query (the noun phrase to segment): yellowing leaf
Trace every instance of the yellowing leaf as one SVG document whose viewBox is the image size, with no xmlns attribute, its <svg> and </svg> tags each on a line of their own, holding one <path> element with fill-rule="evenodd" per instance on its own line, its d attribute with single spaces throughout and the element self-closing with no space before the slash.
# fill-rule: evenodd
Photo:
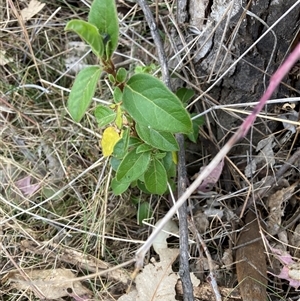
<svg viewBox="0 0 300 301">
<path fill-rule="evenodd" d="M 109 127 L 105 129 L 101 142 L 102 152 L 104 157 L 110 156 L 112 154 L 114 147 L 120 138 L 120 137 L 117 131 L 114 127 Z"/>
<path fill-rule="evenodd" d="M 172 152 L 172 160 L 176 165 L 178 163 L 178 159 L 177 152 L 173 151 Z"/>
</svg>

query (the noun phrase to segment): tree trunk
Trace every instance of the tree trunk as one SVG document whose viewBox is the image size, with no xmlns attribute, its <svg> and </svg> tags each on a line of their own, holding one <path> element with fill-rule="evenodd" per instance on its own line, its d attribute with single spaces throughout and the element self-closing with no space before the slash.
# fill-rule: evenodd
<svg viewBox="0 0 300 301">
<path fill-rule="evenodd" d="M 267 30 L 271 26 L 280 19 L 283 14 L 298 1 L 294 0 L 279 1 L 275 0 L 266 1 L 260 0 L 247 1 L 233 0 L 191 0 L 189 8 L 190 25 L 195 26 L 202 36 L 198 43 L 198 52 L 194 60 L 198 77 L 206 78 L 202 86 L 204 91 L 216 82 L 215 86 L 209 91 L 209 95 L 215 99 L 216 103 L 224 104 L 245 103 L 258 101 L 268 84 L 270 76 L 279 66 L 296 43 L 300 23 L 299 4 L 285 17 L 253 47 L 252 46 Z M 216 125 L 218 142 L 226 133 L 240 125 L 240 120 L 219 109 L 217 113 L 218 118 L 217 122 L 225 128 Z M 274 98 L 281 98 L 300 94 L 294 90 L 300 88 L 299 81 L 296 76 L 291 75 L 284 82 L 291 87 L 281 85 Z M 275 122 L 268 122 L 269 129 L 264 125 L 256 128 L 262 130 L 262 134 L 268 134 L 274 130 Z M 241 55 L 251 47 L 253 48 L 220 80 L 220 78 Z M 262 137 L 254 132 L 254 145 Z M 273 106 L 268 106 L 269 111 Z"/>
</svg>

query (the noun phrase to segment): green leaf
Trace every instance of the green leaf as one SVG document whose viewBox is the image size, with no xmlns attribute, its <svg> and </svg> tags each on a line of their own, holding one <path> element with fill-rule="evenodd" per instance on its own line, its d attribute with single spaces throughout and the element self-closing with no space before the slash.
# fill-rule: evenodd
<svg viewBox="0 0 300 301">
<path fill-rule="evenodd" d="M 134 149 L 128 153 L 124 158 L 118 168 L 116 175 L 116 179 L 121 182 L 131 182 L 137 179 L 147 170 L 150 160 L 150 152 L 144 152 L 137 154 L 136 153 L 136 149 Z"/>
<path fill-rule="evenodd" d="M 143 70 L 144 70 L 144 66 L 136 66 L 134 72 L 135 74 L 140 73 L 144 73 Z"/>
<path fill-rule="evenodd" d="M 120 130 L 123 126 L 123 120 L 122 115 L 123 117 L 123 112 L 121 106 L 119 105 L 117 105 L 117 113 L 115 123 Z"/>
<path fill-rule="evenodd" d="M 169 186 L 171 190 L 171 191 L 176 192 L 177 188 L 177 184 L 175 183 L 174 179 L 169 179 L 168 182 Z"/>
<path fill-rule="evenodd" d="M 204 125 L 205 124 L 205 120 L 204 116 L 202 116 L 198 117 L 199 118 L 193 120 L 192 122 L 199 127 Z M 196 115 L 195 113 L 190 116 L 192 117 Z"/>
<path fill-rule="evenodd" d="M 108 35 L 105 36 L 107 37 L 103 40 L 108 42 L 104 43 L 105 50 L 105 54 L 104 58 L 106 61 L 110 61 L 108 60 L 110 59 L 112 55 L 114 50 L 113 51 L 111 45 L 110 36 Z"/>
<path fill-rule="evenodd" d="M 100 35 L 96 26 L 85 21 L 81 20 L 72 20 L 67 23 L 67 24 L 65 28 L 66 31 L 73 31 L 79 35 L 85 42 L 91 46 L 92 50 L 97 56 L 101 58 L 103 56 L 104 50 L 103 40 L 101 35 Z"/>
<path fill-rule="evenodd" d="M 119 24 L 115 0 L 94 0 L 91 6 L 88 18 L 89 23 L 95 25 L 99 32 L 103 37 L 104 41 L 104 45 L 106 49 L 106 59 L 109 59 L 117 47 L 118 43 L 119 31 Z"/>
<path fill-rule="evenodd" d="M 154 153 L 154 157 L 159 160 L 165 157 L 166 155 L 166 153 L 164 152 L 156 152 L 158 153 Z"/>
<path fill-rule="evenodd" d="M 172 153 L 173 152 L 168 152 L 165 157 L 161 160 L 167 173 L 168 177 L 168 178 L 177 176 L 176 175 L 176 165 L 173 160 Z"/>
<path fill-rule="evenodd" d="M 129 142 L 129 148 L 135 148 L 142 144 L 141 140 L 135 137 L 130 137 Z"/>
<path fill-rule="evenodd" d="M 138 197 L 133 195 L 132 194 L 130 199 L 133 205 L 138 205 L 140 202 L 140 197 Z"/>
<path fill-rule="evenodd" d="M 144 182 L 144 174 L 142 174 L 136 181 L 138 182 L 139 181 Z"/>
<path fill-rule="evenodd" d="M 116 113 L 112 110 L 106 106 L 100 105 L 98 105 L 95 110 L 94 113 L 96 119 L 99 127 L 103 127 L 114 121 L 116 117 Z"/>
<path fill-rule="evenodd" d="M 192 133 L 191 133 L 187 135 L 188 139 L 195 143 L 196 143 L 199 135 L 199 127 L 205 124 L 205 120 L 203 116 L 200 117 L 196 119 L 192 120 L 193 129 Z M 191 117 L 194 117 L 192 116 L 197 114 L 192 114 Z"/>
<path fill-rule="evenodd" d="M 113 98 L 115 103 L 117 103 L 121 102 L 123 97 L 123 93 L 119 87 L 115 87 L 114 91 L 113 92 Z"/>
<path fill-rule="evenodd" d="M 181 88 L 179 88 L 176 92 L 177 97 L 179 98 L 184 105 L 187 105 L 188 103 L 195 94 L 194 90 L 183 87 Z"/>
<path fill-rule="evenodd" d="M 116 80 L 114 76 L 112 74 L 108 74 L 108 78 L 109 80 L 112 84 L 116 84 Z"/>
<path fill-rule="evenodd" d="M 137 215 L 137 219 L 138 225 L 142 225 L 142 221 L 151 217 L 153 213 L 153 211 L 150 204 L 147 202 L 141 202 L 138 207 Z"/>
<path fill-rule="evenodd" d="M 148 168 L 144 175 L 144 179 L 146 188 L 152 193 L 161 195 L 165 193 L 167 189 L 167 173 L 163 165 L 159 160 L 153 159 L 150 163 Z"/>
<path fill-rule="evenodd" d="M 179 132 L 189 134 L 192 129 L 192 123 L 189 115 L 176 95 L 171 92 L 160 80 L 148 74 L 136 74 L 129 79 L 124 88 L 123 95 L 123 104 L 128 113 L 129 113 L 136 122 L 159 131 L 175 133 Z"/>
<path fill-rule="evenodd" d="M 123 133 L 122 137 L 117 143 L 114 148 L 113 155 L 114 156 L 119 159 L 123 159 L 125 155 L 126 155 L 128 151 L 129 141 L 129 129 L 125 129 Z"/>
<path fill-rule="evenodd" d="M 72 87 L 70 95 L 68 100 L 67 107 L 73 119 L 77 122 L 81 120 L 89 106 L 91 102 L 93 96 L 95 92 L 96 86 L 99 79 L 101 73 L 101 69 L 96 66 L 87 67 L 79 72 Z"/>
<path fill-rule="evenodd" d="M 138 190 L 139 189 L 143 192 L 147 194 L 151 194 L 147 189 L 144 182 L 140 180 L 138 180 L 137 183 Z"/>
<path fill-rule="evenodd" d="M 154 71 L 158 70 L 159 66 L 154 64 L 154 63 L 149 64 L 151 65 L 141 66 L 136 66 L 134 72 L 135 74 L 140 73 L 151 73 L 149 74 L 156 72 Z"/>
<path fill-rule="evenodd" d="M 136 123 L 136 130 L 140 138 L 145 142 L 155 148 L 165 151 L 177 151 L 179 148 L 176 140 L 172 133 L 158 131 L 138 123 L 137 125 Z"/>
<path fill-rule="evenodd" d="M 137 147 L 136 151 L 137 155 L 139 153 L 150 151 L 153 149 L 152 146 L 151 146 L 147 144 L 144 143 L 142 144 L 141 145 Z"/>
<path fill-rule="evenodd" d="M 115 179 L 117 178 L 113 178 L 111 183 L 111 187 L 113 191 L 113 192 L 115 195 L 119 195 L 126 191 L 130 185 L 130 182 L 126 183 L 127 182 L 120 182 Z"/>
<path fill-rule="evenodd" d="M 121 160 L 115 157 L 111 157 L 110 162 L 111 168 L 112 166 L 113 171 L 117 171 L 118 168 L 121 162 Z"/>
<path fill-rule="evenodd" d="M 63 191 L 58 192 L 59 190 L 59 188 L 55 186 L 51 187 L 50 185 L 44 185 L 42 188 L 42 193 L 43 197 L 48 198 L 50 198 L 55 201 L 59 201 L 59 202 L 64 199 L 64 195 Z"/>
<path fill-rule="evenodd" d="M 124 68 L 119 68 L 116 75 L 116 80 L 118 83 L 122 83 L 126 81 L 128 71 L 127 73 L 127 70 Z"/>
</svg>

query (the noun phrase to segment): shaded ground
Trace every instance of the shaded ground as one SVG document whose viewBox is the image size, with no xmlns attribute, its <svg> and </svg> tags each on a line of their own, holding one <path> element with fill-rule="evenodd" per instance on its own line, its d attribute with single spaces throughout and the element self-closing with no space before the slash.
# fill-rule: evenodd
<svg viewBox="0 0 300 301">
<path fill-rule="evenodd" d="M 65 108 L 68 92 L 74 79 L 74 71 L 64 72 L 87 53 L 88 49 L 80 44 L 69 44 L 80 40 L 76 37 L 65 33 L 63 29 L 68 19 L 87 18 L 88 9 L 83 1 L 50 1 L 26 22 L 20 24 L 19 13 L 26 5 L 21 1 L 14 1 L 17 16 L 8 1 L 0 1 L 1 18 L 0 41 L 0 127 L 1 131 L 0 152 L 0 216 L 1 250 L 0 265 L 3 300 L 15 300 L 42 299 L 38 284 L 30 289 L 24 280 L 35 279 L 49 280 L 49 275 L 44 275 L 41 271 L 55 270 L 54 280 L 87 276 L 84 280 L 62 286 L 50 287 L 49 299 L 76 299 L 74 291 L 84 299 L 87 295 L 96 300 L 117 300 L 127 289 L 133 267 L 100 277 L 88 277 L 92 273 L 109 268 L 132 258 L 141 241 L 146 240 L 152 228 L 146 225 L 137 225 L 136 218 L 137 208 L 132 199 L 150 200 L 155 213 L 149 223 L 153 224 L 165 214 L 170 204 L 168 196 L 162 198 L 141 194 L 133 189 L 120 197 L 115 196 L 108 190 L 111 173 L 99 147 L 101 132 L 97 127 L 91 109 L 81 125 L 74 123 L 67 114 Z M 288 98 L 282 103 L 270 106 L 267 115 L 258 119 L 253 129 L 254 136 L 250 136 L 239 144 L 228 157 L 220 180 L 210 193 L 203 196 L 196 194 L 190 201 L 193 217 L 190 227 L 190 239 L 196 241 L 196 232 L 201 234 L 211 254 L 218 281 L 224 295 L 228 295 L 232 289 L 237 298 L 241 299 L 236 277 L 235 260 L 243 262 L 256 252 L 268 252 L 269 256 L 253 263 L 262 278 L 257 279 L 260 288 L 268 286 L 267 294 L 271 300 L 294 300 L 298 294 L 288 281 L 266 273 L 263 260 L 269 272 L 279 276 L 283 266 L 275 251 L 260 243 L 245 249 L 237 260 L 235 256 L 236 246 L 254 231 L 252 238 L 261 237 L 258 230 L 262 232 L 272 246 L 298 258 L 299 248 L 298 202 L 299 160 L 295 161 L 288 171 L 274 181 L 272 189 L 258 199 L 253 219 L 259 215 L 259 225 L 243 227 L 238 211 L 253 195 L 263 190 L 269 178 L 274 178 L 279 168 L 285 164 L 298 147 L 298 133 L 293 125 L 289 127 L 278 121 L 268 121 L 267 117 L 298 119 L 298 106 L 287 106 L 290 97 L 299 97 L 299 72 L 296 66 L 273 98 Z M 194 88 L 197 96 L 215 84 L 214 88 L 197 100 L 190 110 L 199 113 L 218 104 L 246 103 L 258 100 L 264 90 L 264 73 L 265 83 L 294 45 L 299 31 L 299 7 L 279 23 L 273 34 L 269 34 L 220 81 L 221 76 L 266 29 L 260 20 L 250 15 L 244 15 L 240 7 L 225 29 L 226 19 L 218 25 L 206 52 L 197 51 L 208 35 L 203 26 L 203 18 L 211 22 L 213 29 L 217 22 L 213 19 L 214 6 L 208 7 L 200 22 L 190 13 L 189 24 L 198 29 L 181 25 L 182 40 L 176 31 L 173 3 L 163 2 L 151 5 L 153 12 L 159 20 L 171 66 L 178 74 L 173 87 L 185 86 Z M 118 7 L 121 24 L 120 46 L 115 57 L 116 64 L 134 70 L 136 65 L 158 63 L 154 46 L 142 13 L 132 1 L 119 1 Z M 199 144 L 187 144 L 187 167 L 190 178 L 205 165 L 235 130 L 251 107 L 245 105 L 237 108 L 239 112 L 215 110 L 205 115 L 206 125 L 200 129 Z M 196 297 L 202 300 L 210 300 L 212 291 L 205 283 L 208 272 L 208 262 L 201 248 L 195 243 L 190 246 L 191 270 L 203 283 L 194 289 Z M 271 26 L 295 1 L 285 1 L 281 8 L 273 10 L 272 5 L 263 8 L 260 1 L 253 2 L 249 9 Z M 98 100 L 108 101 L 112 98 L 104 75 L 96 96 Z M 96 64 L 94 57 L 89 53 L 80 63 Z M 238 276 L 240 281 L 248 275 L 251 268 L 248 264 Z M 152 256 L 159 260 L 153 249 L 144 263 L 147 267 Z M 176 249 L 178 242 L 176 237 L 170 239 L 169 246 Z M 259 152 L 255 145 L 263 138 L 267 139 Z M 60 269 L 72 270 L 72 274 L 64 275 Z M 178 296 L 183 296 L 178 282 L 176 288 Z M 199 40 L 198 45 L 192 47 L 192 39 Z M 237 239 L 242 228 L 245 234 Z M 173 271 L 179 269 L 175 261 Z M 174 292 L 174 285 L 172 281 L 169 285 Z M 32 271 L 40 271 L 36 277 Z M 232 38 L 236 28 L 238 34 Z M 278 43 L 274 45 L 274 34 Z M 197 53 L 197 59 L 191 59 Z"/>
</svg>

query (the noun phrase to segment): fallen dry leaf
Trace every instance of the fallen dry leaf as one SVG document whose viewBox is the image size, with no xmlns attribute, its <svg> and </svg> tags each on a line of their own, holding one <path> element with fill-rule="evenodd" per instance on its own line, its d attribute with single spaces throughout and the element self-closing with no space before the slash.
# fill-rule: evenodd
<svg viewBox="0 0 300 301">
<path fill-rule="evenodd" d="M 175 287 L 178 278 L 177 273 L 173 272 L 172 268 L 172 264 L 179 254 L 179 249 L 168 249 L 167 239 L 170 235 L 170 233 L 178 233 L 178 225 L 170 219 L 164 226 L 153 242 L 153 248 L 160 258 L 160 262 L 153 261 L 153 262 L 146 265 L 141 273 L 136 278 L 136 290 L 131 291 L 130 293 L 119 298 L 118 301 L 133 301 L 131 300 L 140 301 L 148 300 L 157 301 L 171 301 L 175 300 Z M 162 220 L 157 220 L 156 226 L 160 224 Z"/>
<path fill-rule="evenodd" d="M 291 197 L 292 196 L 295 189 L 297 183 L 293 185 L 283 189 L 279 190 L 273 194 L 268 197 L 267 203 L 269 210 L 269 214 L 267 224 L 268 225 L 267 229 L 270 234 L 273 235 L 277 234 L 278 231 L 281 225 L 281 219 L 284 214 L 286 203 Z"/>
<path fill-rule="evenodd" d="M 298 112 L 294 110 L 292 110 L 284 114 L 280 115 L 279 114 L 279 118 L 292 121 L 298 121 Z M 283 127 L 287 130 L 291 132 L 291 134 L 297 133 L 296 132 L 297 129 L 295 125 L 288 122 L 281 122 L 283 123 Z"/>
<path fill-rule="evenodd" d="M 39 244 L 29 240 L 21 240 L 21 247 L 22 251 L 31 252 L 34 254 L 38 254 L 48 258 L 53 258 L 60 262 L 70 263 L 75 266 L 77 266 L 80 270 L 84 269 L 94 273 L 101 270 L 103 271 L 111 268 L 111 265 L 89 254 L 84 253 L 71 248 L 66 246 L 61 243 L 57 244 L 52 241 L 39 241 Z M 104 275 L 109 281 L 117 282 L 127 288 L 127 284 L 131 281 L 129 274 L 125 270 L 119 269 L 121 270 L 113 270 Z M 52 250 L 56 250 L 55 252 Z"/>
<path fill-rule="evenodd" d="M 222 263 L 223 263 L 225 268 L 228 270 L 232 270 L 233 263 L 233 259 L 232 250 L 230 249 L 226 249 L 224 252 L 222 259 Z M 222 267 L 223 269 L 223 266 Z"/>
<path fill-rule="evenodd" d="M 207 192 L 211 191 L 218 181 L 222 172 L 224 165 L 224 160 L 221 160 L 217 166 L 213 169 L 209 176 L 205 179 L 203 181 L 198 187 L 197 191 L 201 193 L 202 192 Z M 201 170 L 204 168 L 203 166 L 200 170 L 200 172 L 201 174 Z M 193 179 L 195 177 L 194 175 Z"/>
<path fill-rule="evenodd" d="M 18 187 L 25 196 L 29 196 L 31 195 L 40 188 L 40 185 L 38 184 L 31 184 L 31 180 L 32 178 L 31 176 L 27 176 L 15 182 L 16 187 Z"/>
<path fill-rule="evenodd" d="M 21 17 L 22 17 L 24 21 L 26 21 L 30 19 L 43 9 L 43 8 L 45 5 L 45 3 L 42 3 L 36 0 L 31 0 L 29 3 L 28 7 L 21 10 Z"/>
<path fill-rule="evenodd" d="M 164 249 L 164 253 L 163 257 L 164 259 L 159 262 L 154 261 L 145 266 L 142 272 L 137 276 L 136 281 L 136 290 L 133 291 L 126 295 L 124 295 L 117 300 L 119 301 L 143 301 L 147 300 L 156 301 L 174 301 L 176 294 L 175 286 L 177 285 L 179 277 L 176 273 L 172 271 L 172 264 L 179 254 L 179 249 Z M 191 272 L 190 274 L 192 283 L 195 288 L 200 284 L 199 278 L 198 280 Z"/>
<path fill-rule="evenodd" d="M 169 249 L 166 241 L 170 234 L 168 233 L 174 233 L 178 232 L 178 226 L 174 221 L 170 220 L 163 228 L 163 229 L 155 239 L 153 243 L 153 247 L 160 258 L 160 262 L 156 262 L 153 258 L 152 262 L 146 265 L 143 270 L 136 278 L 136 289 L 118 299 L 120 301 L 143 301 L 147 300 L 156 301 L 174 301 L 176 294 L 175 286 L 177 283 L 179 276 L 172 269 L 172 265 L 178 256 L 179 254 L 179 249 Z M 194 275 L 191 275 L 191 279 L 194 286 L 198 286 L 199 282 Z M 160 220 L 155 224 L 157 225 L 162 221 Z"/>
<path fill-rule="evenodd" d="M 258 164 L 262 162 L 267 165 L 272 167 L 275 163 L 275 159 L 273 149 L 273 143 L 275 138 L 272 134 L 266 138 L 258 142 L 256 149 L 257 153 L 259 151 L 258 155 L 254 157 L 251 161 L 246 167 L 244 173 L 245 171 L 245 176 L 249 178 L 256 172 L 256 168 Z"/>
<path fill-rule="evenodd" d="M 176 293 L 175 290 L 175 286 L 177 282 L 178 277 L 176 273 L 172 271 L 172 264 L 177 257 L 179 253 L 179 249 L 164 249 L 164 255 L 165 260 L 161 260 L 160 262 L 155 262 L 150 263 L 144 267 L 143 271 L 136 277 L 136 292 L 135 290 L 126 295 L 124 295 L 117 300 L 122 301 L 133 301 L 131 300 L 140 301 L 148 300 L 157 301 L 174 301 Z M 163 253 L 162 251 L 163 249 L 160 249 L 160 253 Z"/>
<path fill-rule="evenodd" d="M 194 215 L 194 223 L 197 230 L 201 234 L 205 233 L 207 229 L 209 226 L 209 221 L 207 215 L 203 212 L 201 208 L 199 209 L 201 210 L 195 210 Z"/>
<path fill-rule="evenodd" d="M 88 51 L 88 47 L 85 42 L 79 41 L 71 41 L 66 44 L 66 46 L 67 52 L 66 50 L 65 67 L 66 69 L 69 73 L 76 74 L 83 69 L 88 66 L 85 62 L 81 60 L 82 56 Z"/>
<path fill-rule="evenodd" d="M 67 296 L 74 294 L 80 297 L 85 298 L 92 295 L 91 291 L 84 287 L 80 282 L 76 281 L 70 281 L 71 279 L 75 279 L 76 277 L 71 270 L 63 269 L 53 269 L 49 270 L 25 270 L 28 279 L 24 279 L 26 278 L 18 272 L 11 272 L 5 277 L 12 285 L 15 289 L 23 291 L 32 291 L 38 298 L 41 294 L 47 299 L 55 299 Z"/>
<path fill-rule="evenodd" d="M 289 281 L 289 285 L 297 289 L 300 287 L 300 264 L 299 262 L 295 262 L 292 257 L 288 252 L 273 248 L 269 246 L 271 250 L 278 259 L 283 265 L 283 267 L 279 275 L 276 275 L 270 272 L 269 273 L 281 279 L 284 279 Z"/>
<path fill-rule="evenodd" d="M 11 62 L 13 62 L 13 59 L 11 58 L 7 58 L 9 57 L 5 56 L 6 51 L 0 50 L 0 66 L 3 66 Z"/>
</svg>

